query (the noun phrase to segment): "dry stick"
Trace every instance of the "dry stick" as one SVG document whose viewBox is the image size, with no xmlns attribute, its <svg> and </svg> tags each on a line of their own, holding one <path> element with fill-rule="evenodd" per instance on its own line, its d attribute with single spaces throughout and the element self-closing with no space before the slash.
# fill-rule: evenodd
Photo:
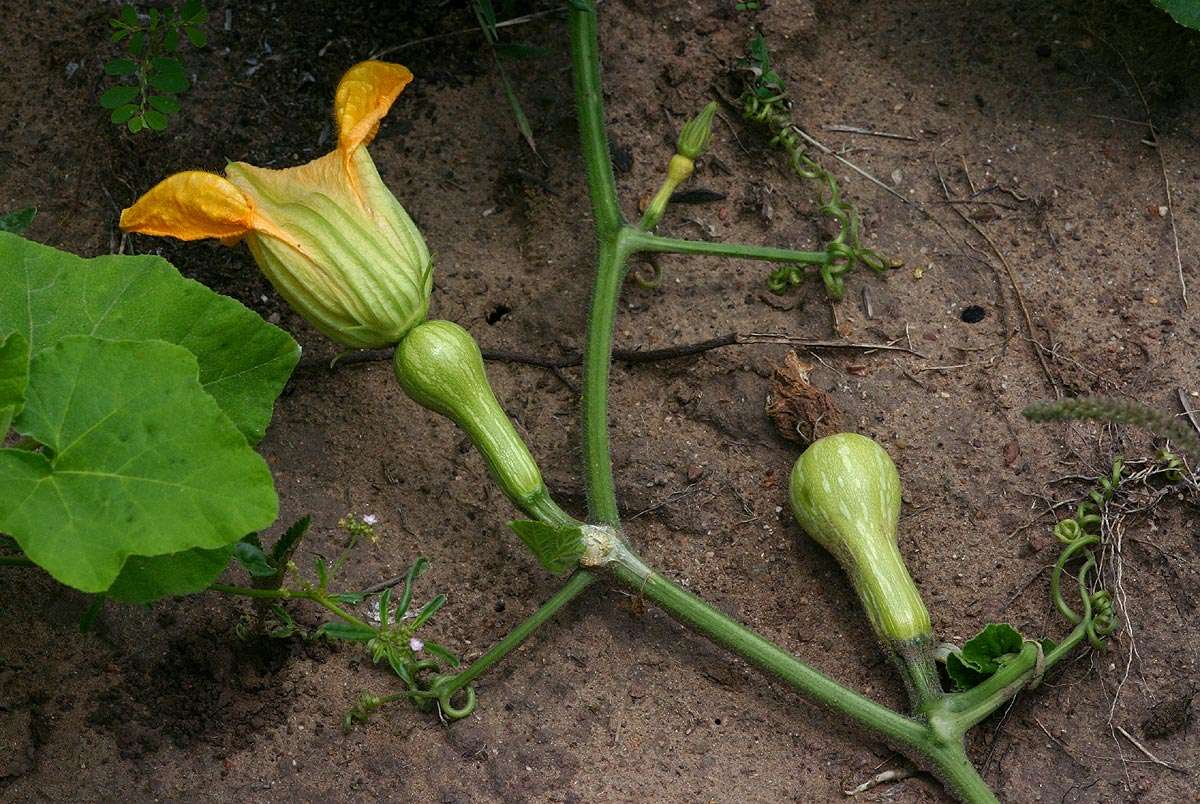
<svg viewBox="0 0 1200 804">
<path fill-rule="evenodd" d="M 389 54 L 414 46 L 466 34 L 481 33 L 481 28 L 477 26 L 472 28 L 467 28 L 413 40 L 379 50 L 372 54 L 369 58 L 378 59 Z M 522 24 L 547 15 L 561 13 L 566 9 L 557 8 L 529 14 L 515 18 L 498 22 L 494 27 L 498 29 Z"/>
<path fill-rule="evenodd" d="M 1200 421 L 1197 417 L 1198 410 L 1190 408 L 1187 399 L 1187 394 L 1183 388 L 1178 388 L 1177 391 L 1179 400 L 1185 415 L 1194 428 L 1196 429 L 1198 434 L 1200 434 Z M 1196 460 L 1200 460 L 1200 456 L 1196 456 Z"/>
<path fill-rule="evenodd" d="M 1009 282 L 1017 300 L 1025 322 L 1029 338 L 1042 369 L 1057 398 L 1062 398 L 1062 393 L 1043 355 L 1045 348 L 1037 339 L 1029 311 L 1011 265 L 992 239 L 980 226 L 955 205 L 949 207 L 967 224 L 973 228 L 988 244 L 1003 266 L 1007 274 Z M 937 173 L 947 199 L 949 201 L 949 192 L 935 154 L 933 158 Z M 968 183 L 971 184 L 969 174 L 967 174 Z"/>
<path fill-rule="evenodd" d="M 1117 54 L 1134 85 L 1143 107 L 1146 118 L 1145 124 L 1149 131 L 1152 144 L 1158 155 L 1167 204 L 1168 218 L 1171 230 L 1178 277 L 1184 308 L 1188 307 L 1187 287 L 1183 269 L 1175 218 L 1171 188 L 1168 176 L 1164 153 L 1157 129 L 1154 124 L 1147 99 L 1136 76 L 1122 52 L 1099 36 L 1102 42 Z"/>
<path fill-rule="evenodd" d="M 1091 113 L 1086 116 L 1093 118 L 1108 120 L 1114 122 L 1120 122 L 1132 125 L 1145 127 L 1149 125 L 1147 122 L 1134 120 L 1126 118 L 1102 114 Z"/>
<path fill-rule="evenodd" d="M 1186 774 L 1190 773 L 1189 768 L 1159 759 L 1125 729 L 1121 726 L 1115 724 L 1115 729 L 1127 739 L 1144 755 L 1155 764 L 1173 771 Z"/>
<path fill-rule="evenodd" d="M 837 124 L 824 126 L 825 129 L 832 132 L 857 134 L 892 139 L 916 142 L 920 142 L 918 138 L 913 136 L 882 131 L 866 128 L 854 126 Z"/>
<path fill-rule="evenodd" d="M 695 355 L 719 348 L 736 345 L 769 344 L 789 345 L 807 349 L 851 349 L 869 351 L 894 351 L 903 352 L 927 359 L 927 355 L 909 347 L 890 343 L 858 343 L 835 341 L 813 341 L 776 333 L 730 333 L 699 342 L 649 350 L 613 350 L 613 360 L 633 364 L 660 361 Z M 543 357 L 502 350 L 482 349 L 483 358 L 491 361 L 531 365 L 554 370 L 582 365 L 582 356 L 577 354 L 561 357 Z M 331 369 L 338 365 L 385 361 L 392 359 L 393 349 L 374 349 L 358 351 L 336 357 L 331 361 L 321 358 L 304 358 L 297 367 L 300 371 L 320 368 Z"/>
</svg>

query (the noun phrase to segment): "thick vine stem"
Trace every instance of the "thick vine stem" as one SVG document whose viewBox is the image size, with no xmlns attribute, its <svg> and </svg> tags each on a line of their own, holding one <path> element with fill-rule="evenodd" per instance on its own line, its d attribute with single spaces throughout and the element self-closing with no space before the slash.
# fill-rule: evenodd
<svg viewBox="0 0 1200 804">
<path fill-rule="evenodd" d="M 995 796 L 967 758 L 962 742 L 962 733 L 942 725 L 955 725 L 951 722 L 909 718 L 841 685 L 773 643 L 719 611 L 651 569 L 615 535 L 592 551 L 597 563 L 609 571 L 615 579 L 635 593 L 650 599 L 677 620 L 739 656 L 752 665 L 783 681 L 809 699 L 851 719 L 858 724 L 880 735 L 895 748 L 916 759 L 930 762 L 936 774 L 963 802 L 996 803 Z"/>
<path fill-rule="evenodd" d="M 920 715 L 945 696 L 934 656 L 935 639 L 930 635 L 906 641 L 898 641 L 884 647 L 885 652 L 891 657 L 904 683 L 914 714 Z"/>
<path fill-rule="evenodd" d="M 588 327 L 583 380 L 583 453 L 591 521 L 612 530 L 594 529 L 588 536 L 611 536 L 611 540 L 590 545 L 582 564 L 607 568 L 618 581 L 652 600 L 689 627 L 786 682 L 804 694 L 888 738 L 900 748 L 935 765 L 947 785 L 966 802 L 995 802 L 994 796 L 967 759 L 960 739 L 947 741 L 927 724 L 904 716 L 842 686 L 654 572 L 624 546 L 620 533 L 608 429 L 608 381 L 616 307 L 628 257 L 640 248 L 761 259 L 791 258 L 792 262 L 824 263 L 828 255 L 660 239 L 625 223 L 618 205 L 604 123 L 595 9 L 590 0 L 569 1 L 569 28 L 582 149 L 585 160 L 598 241 L 597 270 Z"/>
</svg>

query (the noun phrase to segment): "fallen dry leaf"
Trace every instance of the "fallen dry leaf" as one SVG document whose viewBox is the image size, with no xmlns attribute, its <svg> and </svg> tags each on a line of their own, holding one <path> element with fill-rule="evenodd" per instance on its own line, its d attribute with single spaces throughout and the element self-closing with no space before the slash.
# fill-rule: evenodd
<svg viewBox="0 0 1200 804">
<path fill-rule="evenodd" d="M 804 361 L 793 351 L 786 356 L 784 364 L 775 368 L 766 402 L 766 412 L 782 437 L 788 440 L 808 443 L 821 437 L 841 431 L 841 413 L 828 393 L 811 385 L 808 378 L 813 365 Z"/>
</svg>

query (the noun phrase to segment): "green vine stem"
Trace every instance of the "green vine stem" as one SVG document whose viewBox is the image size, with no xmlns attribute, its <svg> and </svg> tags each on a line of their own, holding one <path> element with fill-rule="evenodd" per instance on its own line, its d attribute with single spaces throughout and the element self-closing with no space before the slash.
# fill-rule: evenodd
<svg viewBox="0 0 1200 804">
<path fill-rule="evenodd" d="M 597 578 L 594 574 L 585 570 L 577 570 L 560 590 L 501 640 L 461 672 L 442 676 L 431 683 L 431 689 L 442 704 L 443 712 L 452 715 L 456 713 L 447 710 L 447 703 L 455 693 L 464 688 L 469 688 L 472 682 L 518 647 L 539 628 L 594 583 Z"/>
<path fill-rule="evenodd" d="M 860 725 L 883 736 L 890 745 L 917 760 L 924 759 L 933 764 L 936 774 L 965 802 L 996 802 L 994 795 L 967 758 L 957 720 L 950 718 L 914 719 L 901 714 L 839 684 L 757 633 L 732 619 L 648 567 L 617 539 L 610 545 L 605 564 L 615 579 L 634 592 L 651 600 L 680 622 L 744 659 L 752 665 L 783 681 L 809 699 L 851 719 Z"/>
<path fill-rule="evenodd" d="M 747 244 L 698 241 L 669 238 L 646 233 L 641 233 L 631 239 L 634 247 L 637 252 L 651 252 L 707 255 L 795 264 L 828 265 L 834 259 L 829 252 L 800 251 Z"/>
<path fill-rule="evenodd" d="M 946 783 L 965 801 L 990 802 L 996 799 L 965 756 L 960 734 L 938 732 L 929 724 L 908 718 L 843 687 L 780 648 L 649 569 L 621 540 L 608 428 L 608 381 L 616 307 L 628 257 L 639 249 L 659 246 L 666 250 L 777 260 L 779 252 L 766 257 L 759 247 L 734 247 L 727 244 L 697 244 L 660 238 L 625 224 L 617 199 L 604 122 L 595 9 L 589 0 L 571 0 L 569 15 L 570 38 L 581 138 L 598 241 L 597 271 L 587 335 L 583 383 L 583 441 L 590 519 L 613 528 L 607 544 L 591 545 L 583 564 L 609 569 L 617 581 L 652 600 L 689 627 L 791 685 L 800 692 L 880 734 L 909 753 L 930 760 Z M 805 255 L 818 264 L 828 255 Z"/>
<path fill-rule="evenodd" d="M 348 623 L 367 629 L 372 628 L 369 624 L 342 608 L 320 588 L 308 589 L 291 589 L 287 588 L 271 589 L 262 589 L 221 584 L 213 584 L 208 587 L 208 591 L 257 599 L 292 600 L 307 600 L 316 604 Z"/>
</svg>

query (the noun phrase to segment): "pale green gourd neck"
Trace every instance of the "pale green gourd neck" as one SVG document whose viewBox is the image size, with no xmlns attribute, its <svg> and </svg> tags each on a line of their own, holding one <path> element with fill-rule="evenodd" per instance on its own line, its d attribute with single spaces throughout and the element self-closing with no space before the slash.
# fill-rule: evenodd
<svg viewBox="0 0 1200 804">
<path fill-rule="evenodd" d="M 894 539 L 881 533 L 859 537 L 847 551 L 848 560 L 841 560 L 876 633 L 885 643 L 908 642 L 931 636 L 932 628 L 928 611 Z"/>
</svg>

